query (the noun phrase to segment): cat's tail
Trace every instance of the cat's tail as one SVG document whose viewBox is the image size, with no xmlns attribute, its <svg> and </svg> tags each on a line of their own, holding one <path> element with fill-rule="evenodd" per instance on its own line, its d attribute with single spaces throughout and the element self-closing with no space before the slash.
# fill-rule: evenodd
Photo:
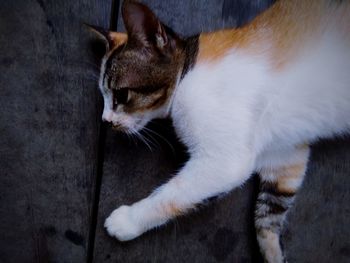
<svg viewBox="0 0 350 263">
<path fill-rule="evenodd" d="M 262 255 L 264 256 L 265 262 L 272 263 L 280 263 L 284 262 L 283 254 L 280 243 L 280 235 L 287 212 L 292 205 L 297 191 L 301 185 L 305 174 L 308 156 L 308 151 L 304 161 L 295 165 L 286 166 L 273 169 L 268 169 L 260 171 L 260 190 L 256 204 L 255 215 L 255 225 L 257 234 L 257 238 Z"/>
</svg>

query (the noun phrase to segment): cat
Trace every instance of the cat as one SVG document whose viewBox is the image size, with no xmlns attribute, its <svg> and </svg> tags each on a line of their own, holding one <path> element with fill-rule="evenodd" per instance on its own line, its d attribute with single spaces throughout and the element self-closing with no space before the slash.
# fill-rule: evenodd
<svg viewBox="0 0 350 263">
<path fill-rule="evenodd" d="M 168 182 L 154 191 L 150 196 L 129 206 L 124 205 L 114 210 L 104 223 L 108 233 L 121 241 L 132 240 L 145 232 L 189 211 L 202 201 L 240 186 L 255 172 L 259 172 L 261 183 L 255 213 L 255 225 L 259 246 L 266 262 L 283 262 L 284 258 L 279 239 L 286 215 L 305 176 L 310 152 L 309 144 L 319 139 L 348 133 L 350 125 L 350 1 L 312 0 L 280 0 L 248 24 L 240 28 L 203 33 L 185 39 L 161 22 L 147 6 L 136 1 L 123 1 L 122 14 L 127 33 L 112 32 L 96 27 L 92 28 L 106 42 L 107 50 L 102 62 L 99 85 L 104 101 L 103 120 L 112 123 L 114 129 L 128 133 L 138 133 L 151 119 L 171 117 L 178 138 L 188 147 L 190 159 L 178 173 Z"/>
</svg>

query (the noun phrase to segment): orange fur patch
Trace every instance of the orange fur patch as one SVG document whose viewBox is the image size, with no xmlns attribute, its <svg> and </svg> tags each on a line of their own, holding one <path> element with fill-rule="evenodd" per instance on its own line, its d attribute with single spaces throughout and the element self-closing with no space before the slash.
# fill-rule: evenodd
<svg viewBox="0 0 350 263">
<path fill-rule="evenodd" d="M 234 29 L 226 29 L 211 33 L 204 33 L 200 35 L 199 42 L 199 46 L 198 61 L 214 62 L 221 58 L 234 49 L 255 54 L 263 54 L 270 57 L 271 67 L 277 70 L 283 68 L 285 64 L 293 59 L 300 48 L 304 46 L 306 39 L 312 35 L 317 37 L 317 33 L 321 28 L 321 20 L 327 8 L 327 1 L 311 0 L 280 0 L 269 9 L 256 18 L 250 23 L 242 28 Z"/>
<path fill-rule="evenodd" d="M 128 39 L 128 35 L 125 33 L 114 32 L 110 32 L 109 35 L 109 36 L 113 43 L 113 47 L 112 45 L 111 49 L 114 49 L 127 42 Z"/>
<path fill-rule="evenodd" d="M 321 24 L 322 17 L 325 9 L 325 1 L 313 0 L 281 0 L 271 9 L 266 12 L 260 17 L 257 19 L 256 23 L 265 24 L 270 32 L 267 39 L 270 49 L 270 57 L 273 68 L 277 70 L 282 69 L 289 62 L 291 62 L 300 49 L 304 47 L 309 38 L 315 39 L 320 36 Z"/>
<path fill-rule="evenodd" d="M 175 217 L 180 215 L 183 214 L 183 210 L 178 207 L 175 203 L 171 202 L 169 203 L 163 206 L 165 207 L 163 208 L 166 215 L 171 217 Z"/>
<path fill-rule="evenodd" d="M 283 167 L 281 168 L 276 171 L 279 177 L 277 179 L 277 190 L 280 192 L 284 193 L 293 194 L 297 191 L 299 186 L 303 179 L 305 173 L 306 167 L 306 163 L 300 163 L 302 164 L 291 165 L 293 166 Z"/>
<path fill-rule="evenodd" d="M 249 27 L 245 27 L 241 29 L 226 29 L 211 33 L 204 33 L 200 35 L 199 40 L 199 44 L 198 61 L 215 61 L 219 59 L 228 54 L 231 49 L 236 48 L 246 48 L 246 51 L 251 46 L 255 38 L 254 33 Z"/>
</svg>

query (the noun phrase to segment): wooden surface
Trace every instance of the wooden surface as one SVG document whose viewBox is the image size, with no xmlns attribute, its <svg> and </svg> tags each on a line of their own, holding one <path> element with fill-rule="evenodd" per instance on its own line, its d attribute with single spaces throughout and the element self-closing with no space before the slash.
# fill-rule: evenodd
<svg viewBox="0 0 350 263">
<path fill-rule="evenodd" d="M 288 219 L 288 224 L 285 228 L 282 238 L 286 251 L 288 262 L 303 262 L 307 263 L 311 262 L 324 263 L 334 262 L 339 263 L 346 263 L 350 262 L 350 155 L 350 138 L 348 137 L 343 139 L 322 141 L 312 147 L 312 154 L 308 169 L 307 176 L 300 192 L 296 200 L 296 204 L 290 212 Z"/>
<path fill-rule="evenodd" d="M 91 80 L 95 71 L 94 56 L 91 51 L 91 34 L 83 27 L 82 21 L 109 27 L 111 1 L 105 0 L 81 1 L 10 0 L 1 2 L 0 13 L 0 98 L 0 174 L 0 262 L 86 262 L 96 175 L 98 135 L 100 106 L 97 108 L 99 97 L 95 81 Z"/>
<path fill-rule="evenodd" d="M 122 204 L 130 204 L 148 195 L 154 188 L 167 181 L 187 158 L 186 151 L 177 141 L 169 121 L 158 121 L 149 126 L 164 138 L 152 134 L 151 152 L 143 142 L 130 140 L 108 128 L 100 128 L 101 99 L 95 78 L 97 61 L 94 53 L 101 52 L 93 38 L 82 26 L 81 21 L 106 27 L 117 25 L 118 29 L 123 30 L 122 21 L 110 10 L 119 8 L 119 1 L 105 0 L 82 1 L 3 0 L 0 10 L 0 176 L 0 262 L 141 262 L 261 262 L 256 242 L 253 221 L 253 210 L 259 182 L 255 176 L 242 187 L 223 197 L 210 201 L 195 212 L 128 243 L 120 243 L 106 234 L 102 224 L 109 213 Z M 289 262 L 345 263 L 350 261 L 350 139 L 322 141 L 314 146 L 306 180 L 289 215 L 282 239 Z M 166 0 L 145 0 L 165 22 L 183 35 L 190 35 L 195 33 L 243 24 L 270 4 L 271 0 Z"/>
</svg>

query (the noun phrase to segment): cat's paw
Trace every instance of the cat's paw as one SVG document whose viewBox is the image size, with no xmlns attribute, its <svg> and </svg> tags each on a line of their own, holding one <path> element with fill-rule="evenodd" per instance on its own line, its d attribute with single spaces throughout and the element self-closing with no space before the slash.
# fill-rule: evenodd
<svg viewBox="0 0 350 263">
<path fill-rule="evenodd" d="M 116 237 L 120 241 L 128 241 L 133 239 L 137 237 L 143 233 L 141 229 L 133 220 L 131 216 L 131 206 L 122 206 L 117 209 L 113 211 L 109 217 L 106 220 L 104 225 L 107 231 L 111 236 Z"/>
</svg>

